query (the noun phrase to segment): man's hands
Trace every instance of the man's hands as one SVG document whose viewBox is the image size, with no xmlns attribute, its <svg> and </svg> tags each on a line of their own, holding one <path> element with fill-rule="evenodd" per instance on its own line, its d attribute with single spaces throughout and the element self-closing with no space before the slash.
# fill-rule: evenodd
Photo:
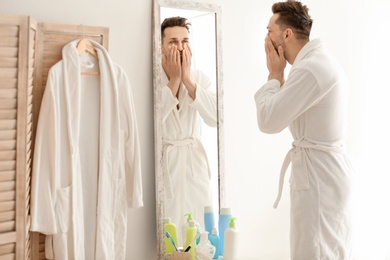
<svg viewBox="0 0 390 260">
<path fill-rule="evenodd" d="M 168 86 L 171 90 L 173 95 L 177 96 L 181 81 L 185 85 L 188 91 L 190 96 L 195 100 L 195 93 L 196 87 L 195 83 L 191 80 L 190 76 L 191 72 L 191 63 L 192 53 L 190 48 L 188 44 L 185 44 L 182 51 L 179 51 L 176 45 L 170 45 L 167 53 L 163 54 L 162 60 L 162 64 L 163 68 L 167 75 L 169 80 Z"/>
<path fill-rule="evenodd" d="M 182 76 L 181 78 L 183 83 L 186 85 L 185 83 L 190 81 L 191 64 L 192 52 L 188 44 L 186 44 L 183 46 L 182 55 L 182 61 L 181 65 L 182 71 Z"/>
<path fill-rule="evenodd" d="M 284 83 L 284 70 L 286 66 L 286 60 L 284 56 L 283 46 L 278 46 L 278 51 L 276 51 L 274 46 L 270 38 L 267 36 L 265 39 L 265 48 L 267 63 L 267 65 L 269 72 L 268 80 L 275 79 L 279 81 L 281 85 L 281 87 Z"/>
<path fill-rule="evenodd" d="M 169 48 L 168 52 L 162 55 L 162 65 L 164 70 L 167 75 L 168 79 L 169 79 L 168 86 L 171 90 L 173 95 L 176 96 L 180 85 L 181 79 L 181 61 L 180 54 L 175 45 L 170 45 Z"/>
</svg>

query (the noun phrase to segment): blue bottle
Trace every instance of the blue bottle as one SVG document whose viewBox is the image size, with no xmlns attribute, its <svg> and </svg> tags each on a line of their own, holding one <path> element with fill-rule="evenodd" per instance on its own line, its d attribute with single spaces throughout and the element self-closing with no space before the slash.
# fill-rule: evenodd
<svg viewBox="0 0 390 260">
<path fill-rule="evenodd" d="M 213 229 L 215 225 L 215 221 L 213 207 L 211 206 L 206 206 L 204 209 L 204 221 L 205 231 L 207 231 L 209 235 L 209 237 L 212 233 Z"/>
<path fill-rule="evenodd" d="M 209 239 L 212 245 L 215 246 L 216 249 L 215 252 L 213 259 L 218 259 L 219 257 L 219 247 L 220 239 L 217 232 L 217 228 L 214 225 L 212 232 L 209 236 Z"/>
<path fill-rule="evenodd" d="M 219 234 L 220 240 L 219 251 L 219 255 L 223 255 L 224 249 L 224 235 L 225 231 L 229 226 L 229 218 L 231 218 L 232 217 L 231 210 L 230 208 L 221 208 L 219 218 Z"/>
</svg>

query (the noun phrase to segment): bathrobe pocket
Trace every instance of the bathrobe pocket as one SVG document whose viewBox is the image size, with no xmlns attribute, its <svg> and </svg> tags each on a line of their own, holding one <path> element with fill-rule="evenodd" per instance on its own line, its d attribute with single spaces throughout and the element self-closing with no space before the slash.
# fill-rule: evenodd
<svg viewBox="0 0 390 260">
<path fill-rule="evenodd" d="M 209 168 L 207 155 L 203 152 L 202 147 L 193 147 L 192 149 L 192 153 L 190 154 L 192 166 L 192 171 L 194 179 L 195 178 L 202 178 L 207 180 L 211 179 L 211 177 L 209 173 Z"/>
<path fill-rule="evenodd" d="M 302 149 L 295 149 L 291 154 L 291 160 L 292 164 L 290 182 L 290 187 L 292 190 L 296 190 L 300 191 L 307 190 L 309 189 L 309 185 L 308 170 L 306 162 L 305 164 L 306 157 Z"/>
<path fill-rule="evenodd" d="M 57 191 L 57 195 L 56 210 L 58 221 L 58 226 L 61 232 L 64 233 L 68 232 L 69 227 L 70 207 L 70 194 L 71 186 L 67 186 L 69 187 L 62 188 L 58 190 Z"/>
</svg>

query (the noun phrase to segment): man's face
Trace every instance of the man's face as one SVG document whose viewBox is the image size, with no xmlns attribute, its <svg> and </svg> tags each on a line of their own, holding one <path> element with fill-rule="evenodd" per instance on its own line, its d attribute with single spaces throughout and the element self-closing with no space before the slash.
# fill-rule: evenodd
<svg viewBox="0 0 390 260">
<path fill-rule="evenodd" d="M 189 34 L 188 30 L 184 27 L 174 26 L 176 27 L 169 27 L 164 30 L 164 36 L 162 46 L 162 52 L 163 54 L 167 54 L 170 46 L 176 46 L 178 51 L 180 51 L 180 55 L 182 55 L 182 51 L 185 47 L 185 46 L 189 44 Z"/>
<path fill-rule="evenodd" d="M 269 23 L 267 27 L 268 31 L 267 35 L 271 40 L 277 52 L 278 46 L 282 46 L 285 51 L 285 42 L 283 37 L 283 33 L 280 29 L 280 27 L 277 23 L 276 25 L 276 21 L 279 16 L 279 14 L 274 14 L 270 19 Z"/>
</svg>

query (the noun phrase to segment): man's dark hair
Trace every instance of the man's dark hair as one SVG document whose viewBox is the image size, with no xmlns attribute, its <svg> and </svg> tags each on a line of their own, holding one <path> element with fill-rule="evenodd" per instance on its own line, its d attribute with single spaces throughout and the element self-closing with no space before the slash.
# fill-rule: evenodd
<svg viewBox="0 0 390 260">
<path fill-rule="evenodd" d="M 166 18 L 161 25 L 161 39 L 163 39 L 165 37 L 164 32 L 166 28 L 178 26 L 179 27 L 185 27 L 188 31 L 189 33 L 189 28 L 191 25 L 187 20 L 187 19 L 182 17 L 176 16 L 178 17 L 174 17 Z"/>
<path fill-rule="evenodd" d="M 277 24 L 284 30 L 288 28 L 291 28 L 296 36 L 296 38 L 300 40 L 303 39 L 309 39 L 310 34 L 313 21 L 308 13 L 309 10 L 307 6 L 298 1 L 292 0 L 288 0 L 285 2 L 280 2 L 273 4 L 272 9 L 272 13 L 280 15 L 276 21 L 276 25 Z"/>
</svg>

